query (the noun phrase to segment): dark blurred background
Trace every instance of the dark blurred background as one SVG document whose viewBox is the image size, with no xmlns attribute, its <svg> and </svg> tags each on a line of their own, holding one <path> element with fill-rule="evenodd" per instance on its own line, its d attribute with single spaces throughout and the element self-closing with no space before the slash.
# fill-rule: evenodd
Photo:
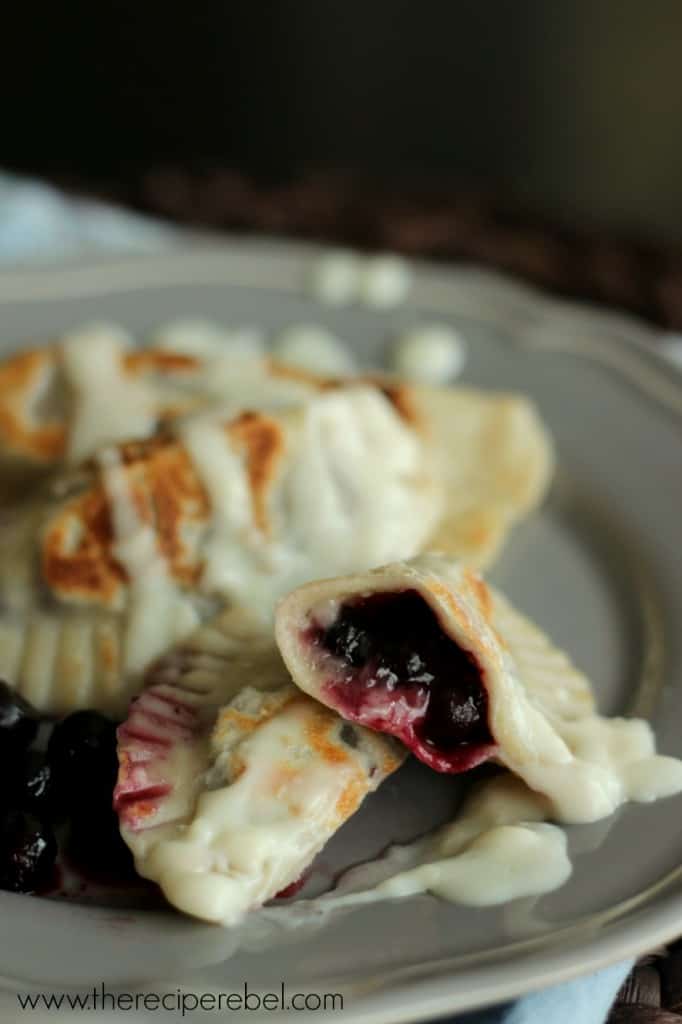
<svg viewBox="0 0 682 1024">
<path fill-rule="evenodd" d="M 201 0 L 185 3 L 127 0 L 13 3 L 3 12 L 0 163 L 195 223 L 337 237 L 343 220 L 348 241 L 467 256 L 472 234 L 489 223 L 532 226 L 523 243 L 549 283 L 561 276 L 548 225 L 563 239 L 590 236 L 611 247 L 622 240 L 645 247 L 682 245 L 682 2 L 678 0 L 272 0 L 266 3 Z M 603 252 L 606 276 L 623 276 L 623 250 Z M 487 239 L 471 255 L 487 261 L 496 243 Z M 513 267 L 520 257 L 503 253 L 499 263 Z M 411 217 L 390 221 L 398 207 Z"/>
</svg>

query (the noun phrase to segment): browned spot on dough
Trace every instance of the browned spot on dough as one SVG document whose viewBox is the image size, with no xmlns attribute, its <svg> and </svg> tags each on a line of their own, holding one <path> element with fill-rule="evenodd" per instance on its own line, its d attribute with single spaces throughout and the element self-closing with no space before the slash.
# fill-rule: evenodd
<svg viewBox="0 0 682 1024">
<path fill-rule="evenodd" d="M 108 604 L 113 601 L 121 585 L 126 579 L 124 571 L 113 558 L 111 550 L 113 536 L 108 504 L 101 488 L 95 488 L 66 503 L 49 525 L 43 537 L 42 554 L 42 574 L 47 585 L 62 595 L 76 600 L 93 599 Z"/>
<path fill-rule="evenodd" d="M 335 736 L 334 731 L 338 721 L 336 714 L 324 706 L 314 701 L 310 698 L 303 697 L 298 700 L 306 714 L 305 735 L 311 747 L 324 761 L 338 766 L 352 763 L 350 754 L 344 744 Z"/>
<path fill-rule="evenodd" d="M 119 665 L 119 659 L 118 655 L 119 651 L 118 645 L 113 641 L 111 636 L 101 636 L 98 641 L 98 645 L 100 658 L 105 668 L 110 672 L 118 671 Z"/>
<path fill-rule="evenodd" d="M 266 359 L 266 368 L 270 375 L 276 378 L 290 380 L 310 386 L 311 390 L 324 391 L 342 387 L 344 383 L 343 379 L 331 377 L 323 377 L 301 367 L 297 367 L 284 364 L 272 359 Z"/>
<path fill-rule="evenodd" d="M 492 611 L 492 599 L 489 588 L 479 575 L 475 572 L 469 569 L 465 569 L 463 574 L 464 578 L 474 595 L 480 611 L 482 615 L 487 621 L 491 621 Z"/>
<path fill-rule="evenodd" d="M 197 525 L 208 521 L 210 513 L 208 498 L 188 454 L 178 442 L 159 444 L 152 458 L 138 466 L 138 479 L 134 479 L 133 489 L 140 513 L 155 526 L 160 550 L 167 561 L 172 575 L 178 580 L 190 586 L 195 585 L 201 573 L 203 565 L 188 548 L 182 534 L 183 528 L 193 523 Z"/>
<path fill-rule="evenodd" d="M 62 457 L 66 448 L 66 430 L 63 422 L 53 421 L 41 424 L 31 419 L 31 406 L 43 377 L 51 372 L 56 361 L 55 349 L 48 348 L 20 353 L 0 364 L 0 440 L 4 448 L 10 453 L 42 461 L 49 461 Z"/>
<path fill-rule="evenodd" d="M 270 532 L 271 525 L 268 520 L 267 509 L 268 492 L 274 480 L 278 464 L 284 454 L 285 446 L 284 434 L 281 427 L 275 420 L 257 412 L 245 412 L 227 426 L 228 435 L 245 459 L 253 503 L 255 525 L 267 536 Z"/>
<path fill-rule="evenodd" d="M 194 523 L 198 528 L 209 520 L 208 499 L 189 457 L 180 444 L 172 439 L 158 437 L 144 442 L 132 442 L 118 447 L 119 456 L 125 472 L 129 493 L 141 520 L 151 525 L 155 532 L 159 548 L 176 580 L 189 586 L 196 584 L 202 569 L 201 561 L 183 538 L 183 529 Z M 65 600 L 91 599 L 109 606 L 115 599 L 121 584 L 126 582 L 128 575 L 113 555 L 114 538 L 109 504 L 100 474 L 96 473 L 91 461 L 92 484 L 82 495 L 63 504 L 48 524 L 42 543 L 44 581 Z"/>
<path fill-rule="evenodd" d="M 400 417 L 414 429 L 422 432 L 425 428 L 425 423 L 417 408 L 411 387 L 405 383 L 391 380 L 387 377 L 379 375 L 366 375 L 350 378 L 323 377 L 302 368 L 288 366 L 268 359 L 268 370 L 272 376 L 296 381 L 310 386 L 312 390 L 323 391 L 346 388 L 351 389 L 355 386 L 362 385 L 374 387 L 386 397 Z"/>
<path fill-rule="evenodd" d="M 426 585 L 429 592 L 440 600 L 445 605 L 455 621 L 462 628 L 468 628 L 468 621 L 459 603 L 448 586 L 442 583 L 438 580 L 432 579 Z M 433 610 L 438 614 L 438 609 Z"/>
<path fill-rule="evenodd" d="M 389 382 L 380 378 L 368 378 L 368 382 L 376 386 L 391 404 L 402 420 L 415 430 L 421 432 L 425 426 L 422 418 L 417 410 L 411 388 L 407 384 Z"/>
<path fill-rule="evenodd" d="M 201 362 L 197 357 L 180 353 L 155 349 L 127 352 L 122 359 L 125 370 L 131 373 L 157 372 L 161 373 L 186 372 L 195 370 L 201 366 Z"/>
<path fill-rule="evenodd" d="M 368 786 L 360 780 L 356 778 L 350 780 L 343 790 L 336 802 L 335 809 L 337 814 L 342 821 L 347 820 L 358 808 L 367 792 Z"/>
<path fill-rule="evenodd" d="M 382 773 L 387 776 L 394 771 L 403 763 L 407 756 L 408 751 L 404 748 L 401 754 L 397 743 L 394 749 L 387 749 L 382 756 L 381 763 Z"/>
</svg>

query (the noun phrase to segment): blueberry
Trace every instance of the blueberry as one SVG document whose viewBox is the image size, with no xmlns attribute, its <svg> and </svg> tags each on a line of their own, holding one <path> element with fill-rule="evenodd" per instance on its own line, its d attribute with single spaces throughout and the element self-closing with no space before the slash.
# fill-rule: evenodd
<svg viewBox="0 0 682 1024">
<path fill-rule="evenodd" d="M 47 761 L 36 765 L 29 762 L 22 778 L 25 807 L 38 809 L 47 808 L 49 802 L 51 787 L 51 769 Z"/>
<path fill-rule="evenodd" d="M 54 876 L 57 848 L 56 840 L 51 828 L 31 813 L 19 810 L 8 810 L 0 818 L 0 888 L 14 892 L 30 893 L 38 891 L 49 886 Z"/>
<path fill-rule="evenodd" d="M 13 764 L 7 784 L 3 789 L 3 803 L 7 806 L 30 811 L 42 818 L 51 819 L 53 815 L 52 784 L 52 770 L 44 755 L 37 752 L 30 752 L 20 765 Z"/>
<path fill-rule="evenodd" d="M 40 719 L 38 712 L 25 700 L 19 695 L 4 681 L 0 679 L 0 750 L 3 760 L 25 750 L 34 740 L 37 732 Z"/>
<path fill-rule="evenodd" d="M 56 806 L 69 816 L 81 813 L 88 813 L 91 807 L 101 803 L 110 808 L 118 767 L 116 748 L 116 723 L 95 711 L 77 711 L 56 724 L 48 744 L 47 756 L 52 775 L 52 783 Z"/>
<path fill-rule="evenodd" d="M 136 876 L 132 855 L 120 835 L 118 817 L 109 807 L 99 805 L 91 809 L 90 813 L 75 817 L 71 823 L 67 847 L 68 856 L 75 866 L 83 871 L 85 875 L 98 881 L 105 882 L 133 880 Z"/>
</svg>

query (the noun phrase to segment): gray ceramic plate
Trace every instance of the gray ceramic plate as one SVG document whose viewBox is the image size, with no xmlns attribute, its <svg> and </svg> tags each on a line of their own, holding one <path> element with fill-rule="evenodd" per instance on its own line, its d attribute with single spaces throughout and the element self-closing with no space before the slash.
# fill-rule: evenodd
<svg viewBox="0 0 682 1024">
<path fill-rule="evenodd" d="M 630 320 L 564 304 L 485 272 L 419 266 L 409 302 L 389 314 L 348 307 L 332 310 L 316 305 L 306 294 L 305 277 L 315 251 L 289 245 L 238 242 L 113 263 L 0 274 L 0 323 L 4 344 L 43 337 L 91 318 L 114 318 L 139 332 L 177 315 L 197 314 L 273 328 L 296 322 L 321 320 L 351 343 L 365 362 L 377 362 L 392 332 L 423 315 L 453 322 L 469 341 L 465 383 L 526 391 L 537 401 L 557 440 L 560 469 L 552 495 L 543 510 L 515 532 L 493 578 L 565 648 L 593 679 L 604 711 L 635 711 L 653 718 L 663 753 L 682 754 L 682 376 L 649 350 L 649 330 Z M 46 989 L 94 984 L 186 986 L 196 992 L 238 987 L 306 989 L 345 994 L 344 1022 L 411 1021 L 501 1000 L 645 950 L 682 931 L 682 798 L 648 806 L 628 806 L 608 822 L 569 830 L 575 870 L 565 887 L 539 900 L 521 900 L 502 908 L 475 910 L 448 905 L 427 896 L 350 911 L 320 926 L 311 920 L 292 930 L 283 911 L 262 913 L 237 932 L 197 924 L 168 913 L 81 906 L 0 894 L 0 971 L 8 986 L 33 985 Z M 459 783 L 410 764 L 370 799 L 323 853 L 312 886 L 320 886 L 342 866 L 375 854 L 391 840 L 405 840 L 446 817 L 458 801 Z"/>
</svg>

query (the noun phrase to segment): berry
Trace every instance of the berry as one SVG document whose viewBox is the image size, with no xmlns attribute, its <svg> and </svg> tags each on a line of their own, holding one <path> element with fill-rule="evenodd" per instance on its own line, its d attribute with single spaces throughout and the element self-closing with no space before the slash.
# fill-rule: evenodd
<svg viewBox="0 0 682 1024">
<path fill-rule="evenodd" d="M 35 816 L 27 812 L 18 810 L 8 810 L 0 818 L 0 888 L 14 892 L 32 893 L 49 886 L 54 876 L 57 848 L 55 837 L 50 827 Z"/>
<path fill-rule="evenodd" d="M 24 805 L 37 811 L 48 807 L 51 785 L 51 770 L 49 764 L 44 762 L 37 765 L 28 763 L 22 779 L 24 795 Z"/>
<path fill-rule="evenodd" d="M 50 765 L 45 759 L 45 755 L 35 752 L 30 752 L 26 759 L 19 765 L 18 769 L 13 767 L 10 777 L 11 781 L 7 787 L 5 802 L 16 808 L 30 811 L 41 818 L 51 819 L 53 815 L 52 786 L 52 773 Z"/>
<path fill-rule="evenodd" d="M 81 869 L 86 876 L 102 882 L 133 880 L 136 876 L 132 855 L 120 835 L 118 817 L 109 807 L 99 805 L 89 815 L 74 818 L 71 824 L 67 848 L 67 853 L 74 866 Z"/>
<path fill-rule="evenodd" d="M 49 740 L 47 756 L 52 775 L 54 796 L 57 807 L 66 815 L 88 814 L 101 803 L 110 810 L 118 768 L 116 748 L 116 724 L 95 711 L 79 711 L 70 715 L 57 724 Z"/>
<path fill-rule="evenodd" d="M 28 748 L 35 738 L 40 720 L 38 712 L 24 699 L 19 695 L 4 681 L 0 679 L 0 756 L 5 760 Z"/>
</svg>

